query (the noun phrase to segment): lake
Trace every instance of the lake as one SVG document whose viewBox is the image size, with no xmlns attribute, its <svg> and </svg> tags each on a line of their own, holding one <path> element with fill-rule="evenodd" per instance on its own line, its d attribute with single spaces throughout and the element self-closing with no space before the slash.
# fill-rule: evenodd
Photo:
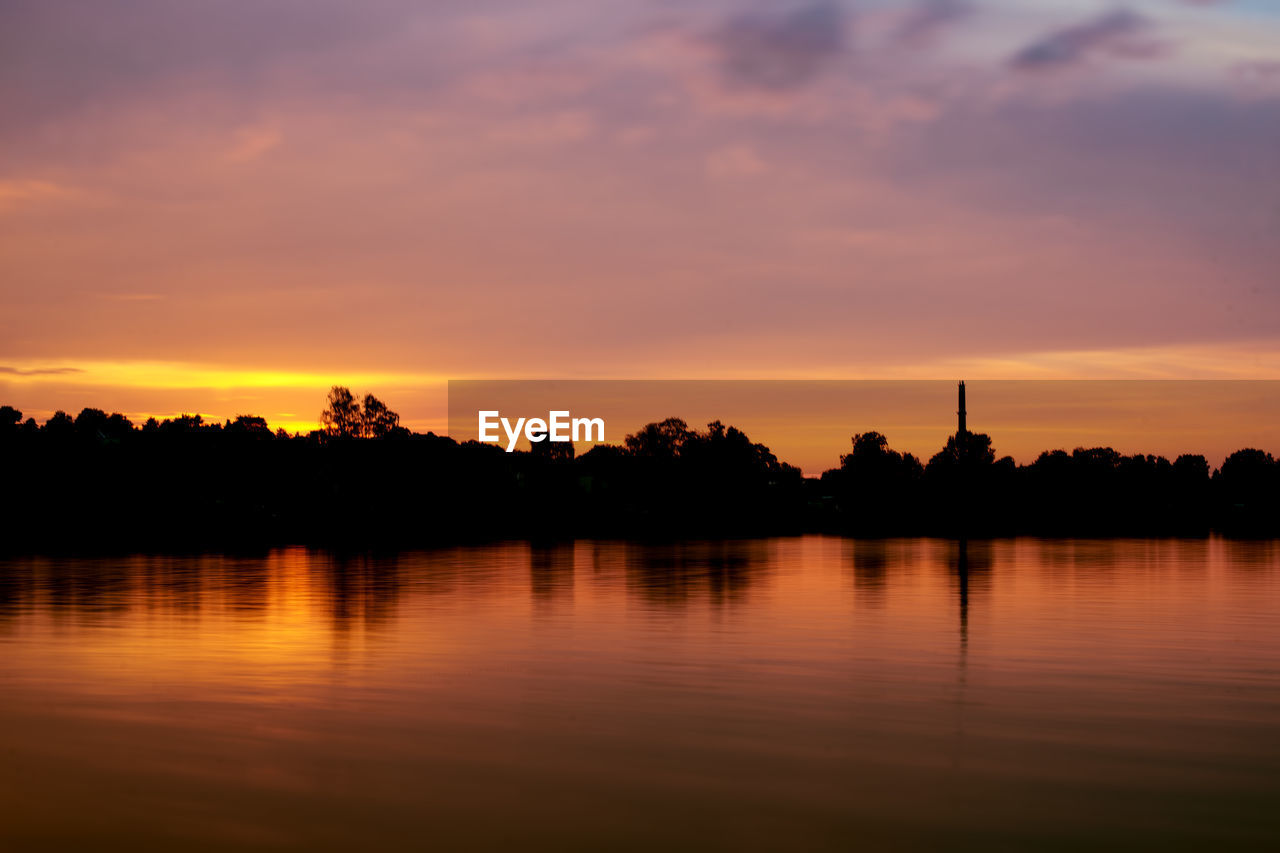
<svg viewBox="0 0 1280 853">
<path fill-rule="evenodd" d="M 858 540 L 812 537 L 663 544 L 593 541 L 546 545 L 511 543 L 392 554 L 343 554 L 297 548 L 250 554 L 0 558 L 0 849 L 795 850 L 1257 849 L 1280 846 L 1280 542 L 1226 540 Z"/>
</svg>

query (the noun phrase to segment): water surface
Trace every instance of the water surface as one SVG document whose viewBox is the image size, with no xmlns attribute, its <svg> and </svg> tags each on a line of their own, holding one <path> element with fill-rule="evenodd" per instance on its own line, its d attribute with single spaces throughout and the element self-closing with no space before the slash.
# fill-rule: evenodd
<svg viewBox="0 0 1280 853">
<path fill-rule="evenodd" d="M 344 555 L 295 548 L 263 554 L 0 560 L 0 848 L 5 849 L 806 849 L 1258 849 L 1280 842 L 1280 543 L 1221 540 L 880 540 L 809 537 L 658 545 L 583 541 L 546 547 L 521 543 L 386 555 Z"/>
</svg>

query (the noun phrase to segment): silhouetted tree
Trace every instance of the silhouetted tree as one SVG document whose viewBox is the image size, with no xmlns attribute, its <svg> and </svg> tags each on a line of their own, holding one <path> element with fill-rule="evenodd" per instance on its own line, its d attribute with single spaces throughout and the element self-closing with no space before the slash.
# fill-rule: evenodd
<svg viewBox="0 0 1280 853">
<path fill-rule="evenodd" d="M 990 530 L 1005 514 L 1005 507 L 1000 504 L 1008 498 L 996 484 L 1009 474 L 1008 466 L 996 467 L 991 438 L 987 434 L 964 431 L 949 436 L 942 450 L 932 456 L 925 468 L 925 480 L 930 514 L 952 535 L 979 535 Z"/>
<path fill-rule="evenodd" d="M 892 481 L 907 481 L 918 479 L 923 469 L 918 459 L 910 453 L 900 453 L 889 448 L 887 438 L 879 432 L 873 431 L 854 435 L 851 440 L 852 451 L 840 457 L 840 468 L 849 473 L 855 482 L 885 485 Z"/>
<path fill-rule="evenodd" d="M 85 407 L 75 418 L 75 429 L 82 435 L 89 437 L 105 437 L 107 418 L 106 413 L 100 409 Z"/>
<path fill-rule="evenodd" d="M 1273 531 L 1280 516 L 1280 464 L 1267 452 L 1253 447 L 1232 452 L 1224 461 L 1214 480 L 1218 488 L 1228 524 L 1249 533 Z"/>
<path fill-rule="evenodd" d="M 683 419 L 671 417 L 662 421 L 647 424 L 634 434 L 626 436 L 624 442 L 627 449 L 632 455 L 665 458 L 673 458 L 679 455 L 684 445 L 694 434 Z"/>
<path fill-rule="evenodd" d="M 1090 448 L 1076 447 L 1072 453 L 1073 464 L 1080 470 L 1095 472 L 1109 471 L 1115 469 L 1119 464 L 1122 458 L 1120 453 L 1110 447 L 1096 447 Z"/>
<path fill-rule="evenodd" d="M 751 442 L 745 433 L 732 426 L 727 426 L 718 420 L 709 423 L 705 432 L 689 430 L 680 443 L 678 453 L 694 464 L 719 468 L 723 472 L 766 473 L 777 468 L 779 463 L 775 455 L 763 444 Z"/>
<path fill-rule="evenodd" d="M 372 394 L 366 394 L 360 414 L 361 422 L 361 433 L 364 437 L 373 438 L 386 438 L 399 428 L 399 415 L 390 409 L 381 401 Z"/>
<path fill-rule="evenodd" d="M 498 445 L 409 433 L 372 394 L 359 404 L 347 388 L 334 387 L 326 430 L 292 438 L 251 414 L 211 424 L 190 413 L 135 428 L 124 415 L 86 407 L 75 420 L 59 410 L 41 427 L 12 407 L 0 407 L 6 476 L 22 487 L 0 491 L 0 514 L 9 540 L 105 542 L 168 537 L 167 544 L 204 544 L 235 537 L 265 541 L 331 541 L 337 535 L 386 544 L 386 538 L 535 535 L 743 535 L 837 528 L 871 534 L 923 533 L 973 535 L 1022 532 L 1075 535 L 1204 533 L 1211 525 L 1224 532 L 1280 534 L 1280 463 L 1260 449 L 1232 453 L 1211 478 L 1204 456 L 1125 455 L 1107 447 L 1047 451 L 1026 467 L 995 455 L 989 435 L 965 433 L 952 436 L 925 469 L 913 455 L 893 450 L 880 432 L 858 433 L 837 467 L 810 481 L 742 431 L 717 420 L 698 430 L 676 417 L 647 424 L 619 445 L 599 445 L 580 457 L 548 462 L 572 448 L 568 443 L 535 442 L 533 452 L 507 453 Z M 334 435 L 396 437 L 396 441 L 331 441 Z"/>
<path fill-rule="evenodd" d="M 13 407 L 6 405 L 0 406 L 0 434 L 16 432 L 20 421 L 22 420 L 22 412 Z"/>
<path fill-rule="evenodd" d="M 1242 491 L 1249 492 L 1261 491 L 1270 486 L 1275 473 L 1277 463 L 1270 453 L 1254 448 L 1248 448 L 1233 452 L 1225 459 L 1220 471 L 1220 477 L 1223 484 Z"/>
<path fill-rule="evenodd" d="M 85 407 L 74 420 L 74 431 L 84 439 L 119 441 L 128 436 L 133 430 L 132 424 L 123 414 L 115 413 L 108 415 L 101 409 Z"/>
<path fill-rule="evenodd" d="M 842 526 L 857 531 L 871 530 L 893 532 L 910 528 L 911 523 L 918 523 L 918 511 L 915 504 L 924 468 L 914 455 L 889 449 L 887 437 L 876 431 L 854 434 L 851 440 L 851 452 L 840 457 L 840 467 L 824 473 L 822 479 L 825 492 L 835 499 L 841 512 Z"/>
<path fill-rule="evenodd" d="M 1194 484 L 1207 483 L 1210 471 L 1209 463 L 1203 455 L 1193 454 L 1182 454 L 1176 458 L 1173 464 L 1173 470 L 1179 481 L 1188 484 Z"/>
<path fill-rule="evenodd" d="M 552 461 L 569 461 L 575 459 L 575 451 L 574 444 L 570 441 L 556 441 L 545 440 L 531 443 L 531 453 L 537 457 Z"/>
<path fill-rule="evenodd" d="M 603 514 L 628 518 L 643 529 L 667 531 L 744 531 L 788 524 L 800 502 L 803 479 L 798 469 L 779 462 L 767 446 L 751 441 L 742 431 L 714 420 L 704 431 L 691 429 L 684 420 L 675 417 L 648 424 L 624 439 L 624 448 L 595 447 L 578 460 L 583 477 L 583 489 L 595 498 L 589 508 L 596 518 Z"/>
<path fill-rule="evenodd" d="M 265 419 L 259 416 L 238 415 L 234 421 L 228 421 L 225 427 L 226 431 L 232 434 L 261 438 L 269 438 L 273 435 Z"/>
<path fill-rule="evenodd" d="M 964 432 L 949 436 L 944 448 L 932 457 L 926 467 L 926 472 L 967 471 L 981 469 L 994 463 L 995 457 L 990 436 L 982 433 Z"/>
<path fill-rule="evenodd" d="M 109 438 L 117 440 L 122 440 L 128 436 L 133 432 L 133 425 L 131 421 L 123 415 L 119 413 L 112 413 L 107 419 L 105 426 L 105 435 Z"/>
<path fill-rule="evenodd" d="M 75 426 L 74 420 L 64 411 L 58 410 L 47 420 L 42 430 L 51 436 L 66 436 L 74 432 Z"/>
<path fill-rule="evenodd" d="M 200 432 L 206 429 L 203 418 L 200 414 L 189 415 L 184 413 L 175 418 L 163 420 L 158 427 L 162 433 L 169 435 L 176 435 Z"/>
<path fill-rule="evenodd" d="M 579 462 L 588 462 L 615 463 L 627 457 L 629 452 L 623 447 L 611 444 L 598 444 L 577 458 Z"/>
<path fill-rule="evenodd" d="M 350 438 L 361 436 L 363 429 L 362 414 L 358 403 L 348 388 L 334 385 L 328 394 L 328 407 L 321 413 L 320 420 L 326 434 L 333 437 Z"/>
</svg>

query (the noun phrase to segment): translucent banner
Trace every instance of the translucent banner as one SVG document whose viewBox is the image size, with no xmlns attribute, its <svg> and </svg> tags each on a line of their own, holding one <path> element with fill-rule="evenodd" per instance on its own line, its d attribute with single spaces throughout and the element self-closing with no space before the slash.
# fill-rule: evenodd
<svg viewBox="0 0 1280 853">
<path fill-rule="evenodd" d="M 1230 452 L 1247 447 L 1280 449 L 1280 381 L 1160 380 L 981 380 L 964 383 L 963 397 L 958 381 L 810 380 L 453 380 L 448 383 L 448 434 L 459 441 L 483 440 L 513 451 L 529 451 L 536 444 L 569 443 L 579 455 L 598 444 L 621 445 L 647 425 L 676 418 L 693 430 L 705 430 L 714 422 L 743 431 L 752 441 L 766 444 L 778 458 L 813 476 L 839 464 L 855 433 L 882 433 L 892 447 L 927 460 L 961 429 L 989 435 L 996 453 L 1027 465 L 1045 450 L 1106 446 L 1125 454 L 1202 454 L 1216 467 Z"/>
</svg>

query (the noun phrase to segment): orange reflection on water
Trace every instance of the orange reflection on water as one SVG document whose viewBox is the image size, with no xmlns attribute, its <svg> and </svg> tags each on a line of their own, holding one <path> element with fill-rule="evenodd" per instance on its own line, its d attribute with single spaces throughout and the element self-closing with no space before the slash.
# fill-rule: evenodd
<svg viewBox="0 0 1280 853">
<path fill-rule="evenodd" d="M 653 544 L 620 542 L 518 543 L 388 555 L 342 555 L 296 548 L 250 555 L 10 560 L 0 564 L 0 674 L 7 691 L 0 715 L 0 840 L 10 845 L 384 847 L 430 838 L 442 846 L 600 847 L 626 834 L 638 846 L 844 845 L 854 840 L 910 848 L 1022 846 L 1056 835 L 1079 845 L 1139 836 L 1166 846 L 1207 844 L 1230 825 L 1233 837 L 1261 844 L 1278 830 L 1271 803 L 1280 774 L 1279 551 L 1276 543 L 1209 540 L 853 540 L 806 538 Z"/>
</svg>

